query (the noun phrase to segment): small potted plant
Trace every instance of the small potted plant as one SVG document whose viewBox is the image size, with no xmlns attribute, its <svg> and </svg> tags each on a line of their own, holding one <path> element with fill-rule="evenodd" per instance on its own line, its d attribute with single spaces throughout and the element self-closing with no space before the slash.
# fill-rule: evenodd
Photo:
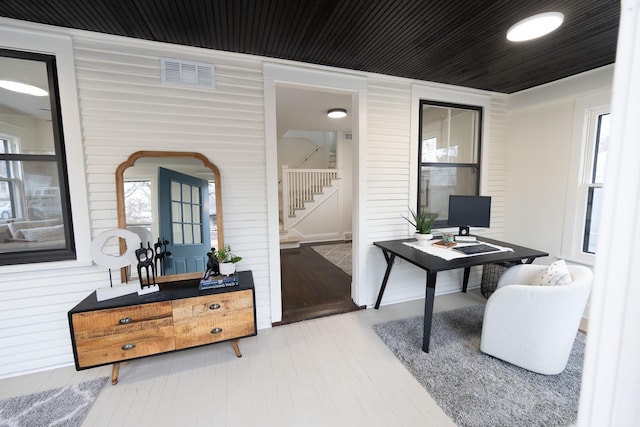
<svg viewBox="0 0 640 427">
<path fill-rule="evenodd" d="M 236 255 L 231 252 L 230 244 L 226 244 L 225 246 L 217 250 L 213 247 L 211 251 L 209 257 L 214 259 L 218 263 L 218 267 L 220 274 L 228 276 L 235 273 L 236 269 L 236 263 L 242 260 L 242 257 Z"/>
<path fill-rule="evenodd" d="M 438 213 L 429 213 L 424 211 L 416 212 L 411 209 L 410 208 L 411 218 L 403 216 L 409 223 L 415 227 L 416 231 L 415 236 L 419 244 L 427 241 L 432 239 L 433 235 L 431 233 L 433 226 L 436 221 L 438 217 Z"/>
</svg>

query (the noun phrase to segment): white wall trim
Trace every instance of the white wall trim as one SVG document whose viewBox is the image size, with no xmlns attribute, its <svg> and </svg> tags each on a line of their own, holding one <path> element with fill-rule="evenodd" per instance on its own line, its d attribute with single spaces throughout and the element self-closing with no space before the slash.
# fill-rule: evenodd
<svg viewBox="0 0 640 427">
<path fill-rule="evenodd" d="M 266 62 L 263 66 L 265 105 L 265 112 L 267 191 L 269 237 L 269 254 L 271 297 L 271 315 L 272 323 L 282 321 L 280 253 L 278 214 L 277 166 L 277 137 L 275 93 L 277 85 L 299 86 L 319 88 L 329 91 L 345 91 L 352 94 L 353 114 L 352 120 L 354 141 L 361 142 L 354 145 L 355 154 L 354 158 L 361 158 L 367 130 L 363 126 L 366 113 L 366 78 L 362 75 L 324 70 Z M 360 183 L 365 181 L 364 173 L 360 174 L 358 165 L 354 163 L 354 190 L 353 197 L 356 202 L 354 208 L 353 245 L 354 273 L 352 281 L 352 297 L 357 305 L 365 304 L 361 300 L 365 292 L 359 288 L 365 283 L 363 275 L 364 271 L 363 262 L 358 262 L 361 253 L 357 243 L 363 241 L 359 231 L 365 229 L 358 227 L 362 213 Z"/>
<path fill-rule="evenodd" d="M 611 132 L 595 272 L 591 303 L 590 332 L 586 348 L 578 422 L 578 426 L 613 426 L 636 425 L 640 419 L 640 408 L 638 404 L 640 372 L 637 356 L 640 351 L 640 336 L 636 330 L 640 321 L 640 288 L 637 281 L 640 276 L 640 225 L 637 220 L 640 209 L 640 175 L 638 168 L 640 129 L 640 72 L 640 0 L 622 1 L 620 28 L 613 87 Z"/>
</svg>

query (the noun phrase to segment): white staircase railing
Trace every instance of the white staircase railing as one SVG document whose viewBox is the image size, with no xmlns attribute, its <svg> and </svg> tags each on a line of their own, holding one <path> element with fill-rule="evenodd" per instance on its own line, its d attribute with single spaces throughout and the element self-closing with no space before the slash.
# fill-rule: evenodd
<svg viewBox="0 0 640 427">
<path fill-rule="evenodd" d="M 338 179 L 338 170 L 334 169 L 290 169 L 285 164 L 282 168 L 282 186 L 283 208 L 283 215 L 291 217 L 296 216 L 296 210 L 304 209 L 306 203 L 314 200 L 314 196 L 322 193 L 325 187 L 332 185 L 332 181 Z"/>
</svg>

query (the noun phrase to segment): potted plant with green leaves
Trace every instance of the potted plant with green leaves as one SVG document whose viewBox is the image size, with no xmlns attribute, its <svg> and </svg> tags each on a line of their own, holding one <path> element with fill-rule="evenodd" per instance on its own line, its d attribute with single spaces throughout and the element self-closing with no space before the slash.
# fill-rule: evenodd
<svg viewBox="0 0 640 427">
<path fill-rule="evenodd" d="M 242 257 L 236 255 L 232 252 L 229 244 L 225 244 L 222 248 L 218 249 L 212 248 L 209 256 L 217 261 L 220 274 L 228 276 L 235 273 L 236 269 L 236 263 L 242 260 Z"/>
<path fill-rule="evenodd" d="M 411 217 L 402 216 L 416 229 L 415 236 L 419 244 L 421 244 L 433 238 L 431 231 L 438 217 L 438 213 L 430 213 L 423 211 L 416 212 L 410 209 Z"/>
</svg>

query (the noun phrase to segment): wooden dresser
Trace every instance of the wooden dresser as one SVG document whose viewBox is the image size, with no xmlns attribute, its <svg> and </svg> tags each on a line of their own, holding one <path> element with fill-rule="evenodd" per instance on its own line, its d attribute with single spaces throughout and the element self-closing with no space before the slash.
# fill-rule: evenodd
<svg viewBox="0 0 640 427">
<path fill-rule="evenodd" d="M 133 294 L 98 302 L 95 291 L 67 313 L 69 322 L 76 369 L 80 370 L 113 363 L 112 384 L 117 383 L 120 362 L 132 359 L 230 340 L 237 357 L 241 357 L 238 339 L 257 335 L 255 307 L 255 292 L 251 270 L 236 273 L 239 278 L 238 286 L 199 291 L 198 280 L 177 282 L 162 286 L 159 292 L 140 296 Z"/>
</svg>

